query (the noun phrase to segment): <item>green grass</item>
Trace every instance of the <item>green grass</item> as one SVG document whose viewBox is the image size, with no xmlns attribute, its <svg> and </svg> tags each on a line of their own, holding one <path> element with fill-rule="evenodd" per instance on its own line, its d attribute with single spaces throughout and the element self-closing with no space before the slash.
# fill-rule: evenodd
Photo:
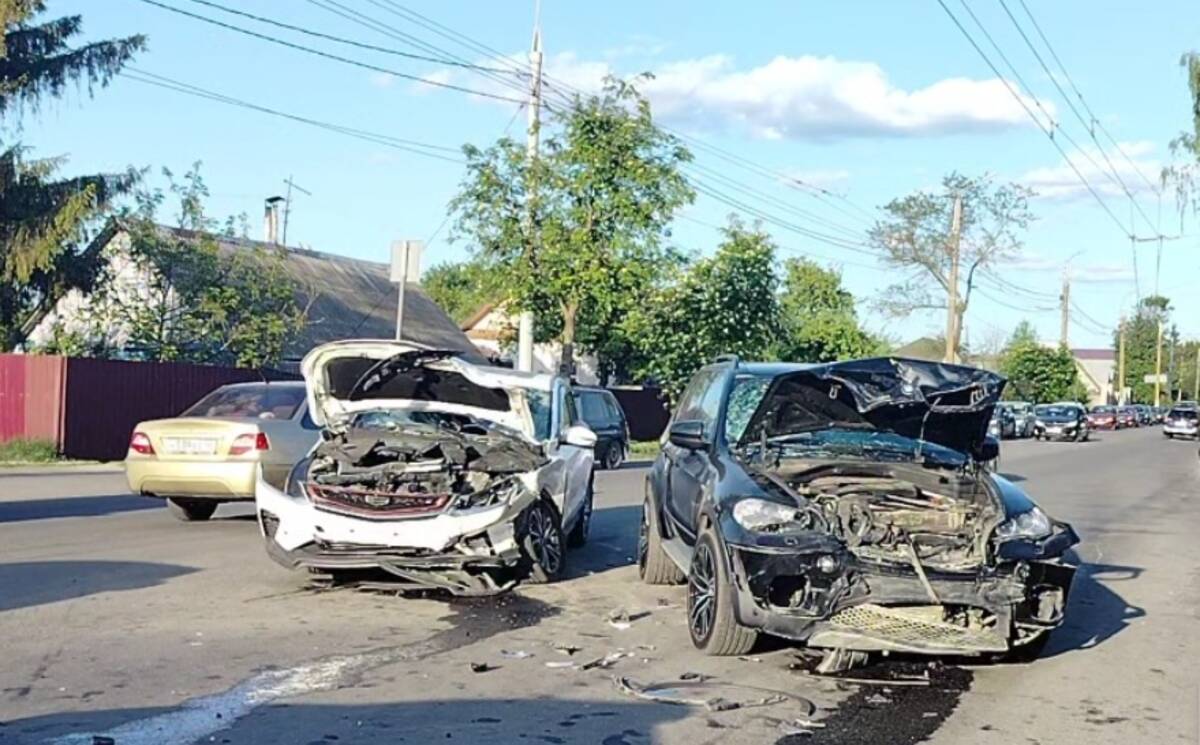
<svg viewBox="0 0 1200 745">
<path fill-rule="evenodd" d="M 17 439 L 6 442 L 0 443 L 0 463 L 51 463 L 59 460 L 55 443 L 49 440 L 37 439 Z"/>
<path fill-rule="evenodd" d="M 634 441 L 630 443 L 630 460 L 653 460 L 658 454 L 660 450 L 660 444 L 658 440 L 652 440 L 648 441 Z"/>
</svg>

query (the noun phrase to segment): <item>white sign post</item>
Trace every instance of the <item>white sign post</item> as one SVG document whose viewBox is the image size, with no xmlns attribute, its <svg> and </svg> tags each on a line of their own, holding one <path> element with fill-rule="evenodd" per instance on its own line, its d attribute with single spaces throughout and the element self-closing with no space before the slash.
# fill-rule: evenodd
<svg viewBox="0 0 1200 745">
<path fill-rule="evenodd" d="M 395 335 L 396 340 L 402 340 L 403 319 L 405 302 L 405 290 L 407 282 L 418 280 L 420 273 L 420 261 L 423 248 L 423 242 L 418 240 L 400 240 L 392 242 L 391 251 L 390 281 L 399 285 Z"/>
<path fill-rule="evenodd" d="M 1168 384 L 1168 377 L 1166 373 L 1158 375 L 1150 374 L 1145 375 L 1143 379 L 1145 384 L 1153 384 L 1157 382 L 1162 385 Z"/>
</svg>

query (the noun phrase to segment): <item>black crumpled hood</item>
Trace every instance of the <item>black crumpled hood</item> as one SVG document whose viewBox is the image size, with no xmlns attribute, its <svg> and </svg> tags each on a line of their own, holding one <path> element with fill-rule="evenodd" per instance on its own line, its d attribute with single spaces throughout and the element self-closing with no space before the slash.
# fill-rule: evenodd
<svg viewBox="0 0 1200 745">
<path fill-rule="evenodd" d="M 776 376 L 748 423 L 741 441 L 745 443 L 761 438 L 836 427 L 875 429 L 934 443 L 973 457 L 977 456 L 987 434 L 989 421 L 1007 380 L 1001 376 L 981 369 L 935 362 L 897 358 L 874 358 L 816 365 Z"/>
</svg>

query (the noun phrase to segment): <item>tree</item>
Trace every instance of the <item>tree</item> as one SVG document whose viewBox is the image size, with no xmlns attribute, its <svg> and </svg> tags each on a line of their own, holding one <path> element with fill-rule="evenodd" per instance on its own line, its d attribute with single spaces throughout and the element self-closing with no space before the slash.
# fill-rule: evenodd
<svg viewBox="0 0 1200 745">
<path fill-rule="evenodd" d="M 466 146 L 467 176 L 450 206 L 456 216 L 456 236 L 471 239 L 481 258 L 497 269 L 497 276 L 514 310 L 534 310 L 541 338 L 557 337 L 562 343 L 564 364 L 571 367 L 575 342 L 586 339 L 588 347 L 600 351 L 631 347 L 621 339 L 623 325 L 617 322 L 639 302 L 637 289 L 654 283 L 671 254 L 663 245 L 673 213 L 695 197 L 679 168 L 692 157 L 679 142 L 654 125 L 648 101 L 630 85 L 609 79 L 600 95 L 575 98 L 566 110 L 553 116 L 557 130 L 545 140 L 542 156 L 531 162 L 522 146 L 506 138 L 486 150 Z"/>
<path fill-rule="evenodd" d="M 1130 388 L 1133 402 L 1153 403 L 1154 384 L 1145 382 L 1145 377 L 1155 374 L 1159 323 L 1164 326 L 1163 372 L 1167 369 L 1169 337 L 1165 331 L 1170 328 L 1171 305 L 1168 298 L 1160 296 L 1148 296 L 1140 300 L 1131 318 L 1125 321 L 1126 377 L 1125 386 Z M 1120 328 L 1114 334 L 1114 348 L 1120 348 Z M 1170 385 L 1161 387 L 1163 391 L 1170 391 Z"/>
<path fill-rule="evenodd" d="M 941 192 L 918 191 L 884 205 L 885 216 L 869 230 L 869 240 L 893 267 L 908 272 L 907 279 L 887 287 L 878 304 L 884 311 L 896 316 L 908 315 L 917 310 L 944 309 L 949 306 L 952 250 L 951 226 L 954 196 L 962 197 L 962 212 L 959 245 L 960 269 L 953 338 L 954 349 L 960 346 L 963 319 L 971 301 L 976 272 L 1021 250 L 1023 232 L 1034 218 L 1028 204 L 1034 192 L 1017 184 L 995 184 L 990 176 L 970 177 L 953 172 L 943 179 Z"/>
<path fill-rule="evenodd" d="M 720 354 L 734 354 L 751 359 L 770 359 L 780 332 L 779 281 L 775 271 L 775 248 L 768 235 L 757 227 L 748 228 L 735 218 L 724 230 L 725 238 L 712 257 L 700 259 L 681 272 L 676 281 L 661 289 L 646 301 L 634 318 L 640 348 L 645 357 L 639 373 L 656 381 L 672 400 L 676 399 L 694 372 Z"/>
<path fill-rule="evenodd" d="M 99 355 L 158 361 L 177 361 L 259 367 L 278 362 L 285 346 L 305 324 L 305 311 L 296 302 L 298 287 L 286 272 L 282 250 L 249 244 L 223 252 L 214 234 L 216 223 L 203 212 L 203 203 L 208 194 L 197 164 L 177 183 L 168 169 L 163 171 L 179 204 L 176 229 L 165 228 L 157 223 L 157 214 L 166 196 L 160 190 L 137 193 L 137 208 L 120 219 L 129 236 L 125 255 L 107 257 L 115 260 L 113 276 L 105 277 L 83 317 L 83 333 L 56 338 L 57 345 L 71 344 Z M 232 239 L 233 219 L 227 223 L 226 236 Z"/>
<path fill-rule="evenodd" d="M 1039 345 L 1035 342 L 1019 341 L 1008 353 L 1004 359 L 1002 371 L 1008 379 L 1008 396 L 1037 403 L 1045 403 L 1067 400 L 1086 400 L 1087 395 L 1078 376 L 1078 370 L 1071 352 L 1063 346 L 1053 349 Z"/>
<path fill-rule="evenodd" d="M 443 262 L 432 267 L 424 273 L 421 279 L 422 286 L 429 296 L 458 323 L 462 323 L 487 303 L 501 301 L 505 298 L 494 269 L 479 258 L 461 262 Z"/>
<path fill-rule="evenodd" d="M 1196 188 L 1197 180 L 1200 176 L 1200 53 L 1190 52 L 1181 56 L 1180 63 L 1186 74 L 1190 107 L 1193 115 L 1190 130 L 1182 132 L 1170 143 L 1170 151 L 1178 161 L 1164 168 L 1161 177 L 1164 186 L 1173 186 L 1181 220 L 1188 211 L 1200 215 L 1200 192 Z"/>
<path fill-rule="evenodd" d="M 870 356 L 883 353 L 886 345 L 861 328 L 858 321 L 853 295 L 842 287 L 840 274 L 806 259 L 789 259 L 784 266 L 783 290 L 780 299 L 782 336 L 776 352 L 781 359 L 805 362 L 824 362 Z"/>
<path fill-rule="evenodd" d="M 111 205 L 114 198 L 132 188 L 137 174 L 133 171 L 58 179 L 54 177 L 65 161 L 61 158 L 31 159 L 19 144 L 0 145 L 0 349 L 11 349 L 21 344 L 62 295 L 71 288 L 90 289 L 100 267 L 98 259 L 82 250 L 89 228 Z M 37 111 L 44 99 L 61 97 L 70 83 L 86 86 L 89 94 L 106 84 L 146 44 L 143 36 L 96 42 L 73 48 L 68 42 L 82 30 L 81 16 L 70 16 L 33 24 L 32 20 L 46 9 L 43 0 L 0 0 L 0 116 L 4 125 L 18 125 L 23 111 Z"/>
</svg>

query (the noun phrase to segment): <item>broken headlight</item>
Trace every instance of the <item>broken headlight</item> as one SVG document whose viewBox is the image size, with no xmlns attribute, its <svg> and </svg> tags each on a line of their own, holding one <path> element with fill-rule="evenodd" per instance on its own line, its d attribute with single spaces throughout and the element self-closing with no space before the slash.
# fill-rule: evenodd
<svg viewBox="0 0 1200 745">
<path fill-rule="evenodd" d="M 524 488 L 523 484 L 516 478 L 510 478 L 495 482 L 478 491 L 459 495 L 454 502 L 454 510 L 471 510 L 489 507 L 508 502 Z"/>
<path fill-rule="evenodd" d="M 995 537 L 999 540 L 1004 541 L 1014 539 L 1040 539 L 1050 535 L 1054 529 L 1048 516 L 1039 508 L 1035 506 L 1028 511 L 1012 516 L 998 527 L 995 532 Z"/>
<path fill-rule="evenodd" d="M 307 498 L 307 494 L 304 485 L 307 478 L 308 472 L 313 460 L 311 456 L 307 456 L 294 465 L 288 474 L 285 484 L 284 492 L 287 496 L 298 499 Z"/>
<path fill-rule="evenodd" d="M 790 525 L 795 519 L 797 511 L 796 507 L 756 498 L 747 498 L 736 503 L 731 511 L 736 522 L 744 529 L 755 532 L 775 532 Z"/>
</svg>

